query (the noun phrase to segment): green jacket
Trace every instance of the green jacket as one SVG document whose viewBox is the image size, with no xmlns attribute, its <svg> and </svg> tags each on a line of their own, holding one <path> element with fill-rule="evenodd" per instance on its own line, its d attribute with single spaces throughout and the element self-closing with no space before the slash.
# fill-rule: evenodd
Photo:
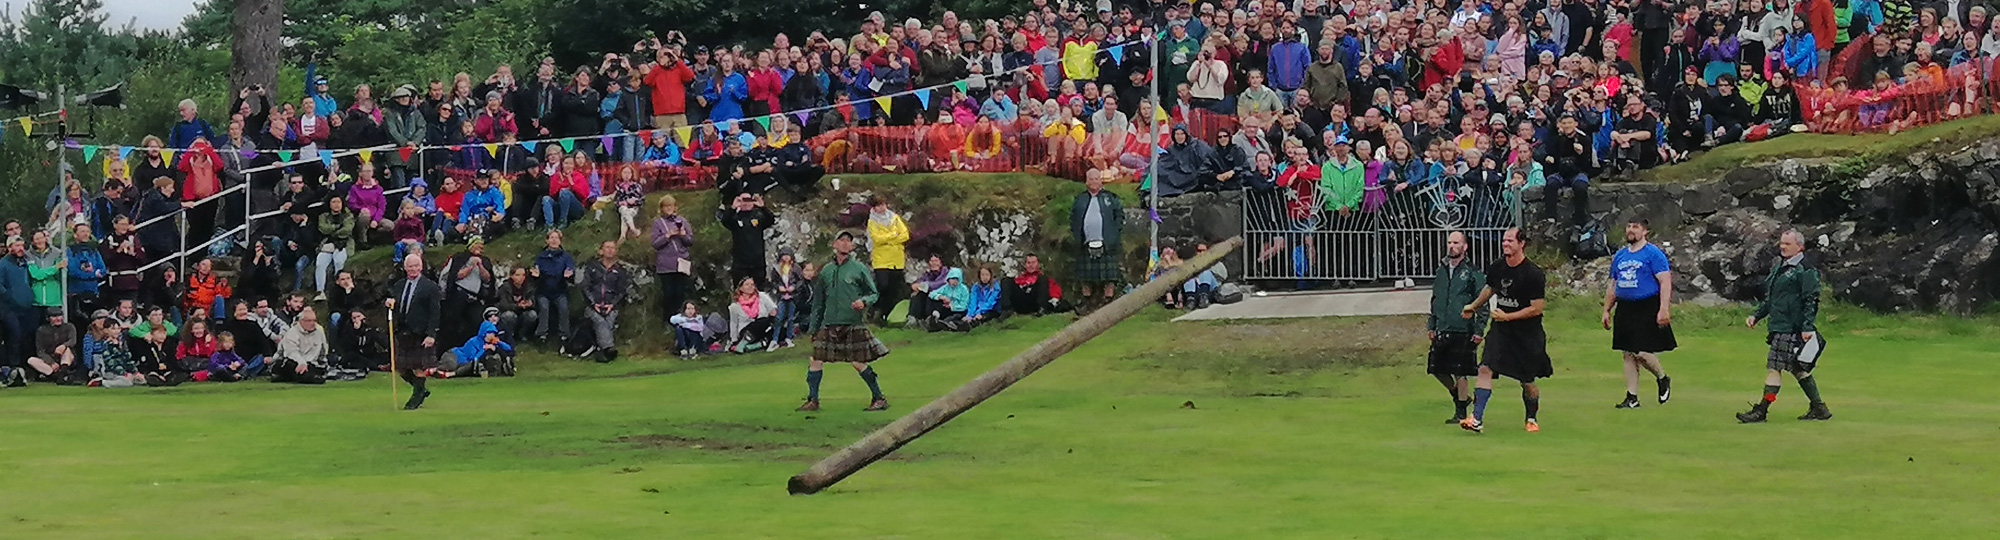
<svg viewBox="0 0 2000 540">
<path fill-rule="evenodd" d="M 413 106 L 405 108 L 392 104 L 384 109 L 384 127 L 391 141 L 400 146 L 422 144 L 427 133 L 427 122 L 419 107 Z M 408 162 L 399 151 L 388 151 L 386 161 L 389 166 L 407 166 Z"/>
<path fill-rule="evenodd" d="M 31 289 L 34 299 L 34 305 L 43 307 L 60 306 L 63 302 L 65 293 L 61 278 L 61 272 L 67 261 L 62 251 L 51 247 L 40 254 L 30 249 L 27 253 L 28 270 L 31 283 Z"/>
<path fill-rule="evenodd" d="M 323 243 L 331 243 L 337 249 L 346 249 L 352 247 L 356 224 L 356 215 L 350 211 L 343 211 L 337 214 L 330 212 L 321 215 L 318 219 L 318 229 Z"/>
<path fill-rule="evenodd" d="M 1794 333 L 1817 332 L 1816 321 L 1819 304 L 1820 275 L 1817 269 L 1805 264 L 1802 258 L 1797 262 L 1782 262 L 1774 269 L 1766 281 L 1766 298 L 1753 315 L 1766 323 L 1770 333 Z"/>
<path fill-rule="evenodd" d="M 1486 276 L 1467 259 L 1456 266 L 1448 264 L 1439 264 L 1432 289 L 1430 312 L 1427 323 L 1427 330 L 1442 333 L 1465 333 L 1476 336 L 1483 336 L 1490 316 L 1490 310 L 1475 310 L 1473 319 L 1462 318 L 1463 307 L 1475 301 L 1486 286 Z"/>
<path fill-rule="evenodd" d="M 1365 165 L 1353 156 L 1349 156 L 1349 163 L 1340 164 L 1330 159 L 1322 166 L 1319 187 L 1323 194 L 1325 208 L 1329 211 L 1336 211 L 1343 208 L 1358 212 L 1364 194 L 1365 180 Z"/>
<path fill-rule="evenodd" d="M 851 254 L 846 262 L 828 261 L 822 269 L 813 284 L 813 294 L 808 327 L 813 334 L 825 326 L 854 326 L 864 324 L 864 311 L 878 300 L 878 294 L 870 267 Z M 857 300 L 863 301 L 865 310 L 853 310 L 851 304 Z"/>
</svg>

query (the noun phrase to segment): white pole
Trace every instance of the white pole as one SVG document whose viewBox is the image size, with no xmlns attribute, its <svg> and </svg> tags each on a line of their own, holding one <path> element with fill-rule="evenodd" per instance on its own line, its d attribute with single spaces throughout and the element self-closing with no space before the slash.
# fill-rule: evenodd
<svg viewBox="0 0 2000 540">
<path fill-rule="evenodd" d="M 1158 214 L 1159 192 L 1161 188 L 1161 180 L 1158 176 L 1158 165 L 1160 150 L 1159 144 L 1161 127 L 1156 111 L 1163 109 L 1159 87 L 1159 78 L 1161 74 L 1159 59 L 1160 48 L 1163 44 L 1158 33 L 1144 38 L 1150 40 L 1148 69 L 1152 74 L 1149 84 L 1150 101 L 1148 109 L 1139 112 L 1147 117 L 1150 127 L 1149 134 L 1149 155 L 1148 176 L 1151 181 L 1151 188 L 1148 193 L 1149 200 L 1147 204 L 1150 233 L 1148 272 L 1153 270 L 1152 265 L 1160 250 L 1159 231 L 1159 222 L 1151 217 Z"/>
</svg>

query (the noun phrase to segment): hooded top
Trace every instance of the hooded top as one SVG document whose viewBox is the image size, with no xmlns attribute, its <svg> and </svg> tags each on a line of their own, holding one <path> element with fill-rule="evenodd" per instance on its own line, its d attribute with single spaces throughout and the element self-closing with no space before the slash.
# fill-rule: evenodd
<svg viewBox="0 0 2000 540">
<path fill-rule="evenodd" d="M 499 334 L 500 332 L 492 322 L 483 320 L 477 333 L 461 346 L 450 350 L 461 364 L 481 360 L 484 354 L 485 336 L 489 334 Z M 500 340 L 494 345 L 497 351 L 512 353 L 513 347 L 504 340 Z"/>
<path fill-rule="evenodd" d="M 961 315 L 965 314 L 970 304 L 970 291 L 963 281 L 963 270 L 956 268 L 951 268 L 946 274 L 946 283 L 933 289 L 930 293 L 931 299 L 947 301 L 950 311 Z"/>
<path fill-rule="evenodd" d="M 1159 167 L 1159 194 L 1163 197 L 1170 197 L 1191 191 L 1198 187 L 1202 176 L 1215 173 L 1203 170 L 1214 160 L 1214 153 L 1207 143 L 1192 136 L 1185 126 L 1175 125 L 1169 139 L 1174 142 L 1165 148 Z"/>
</svg>

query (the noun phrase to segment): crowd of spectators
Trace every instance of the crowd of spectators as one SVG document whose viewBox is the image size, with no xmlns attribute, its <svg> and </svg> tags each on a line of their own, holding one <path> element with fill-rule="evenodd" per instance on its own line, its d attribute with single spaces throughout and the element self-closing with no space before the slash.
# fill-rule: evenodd
<svg viewBox="0 0 2000 540">
<path fill-rule="evenodd" d="M 1676 0 L 1265 0 L 1076 2 L 1028 0 L 1020 13 L 996 19 L 893 20 L 873 12 L 855 33 L 776 34 L 768 47 L 695 45 L 673 31 L 564 74 L 551 58 L 534 63 L 523 78 L 503 64 L 488 75 L 396 84 L 380 101 L 369 83 L 335 96 L 335 82 L 311 67 L 299 96 L 255 86 L 240 89 L 219 130 L 187 99 L 165 138 L 147 137 L 133 153 L 107 153 L 102 184 L 89 190 L 72 171 L 48 196 L 48 225 L 29 232 L 10 222 L 0 280 L 10 366 L 58 379 L 68 365 L 86 366 L 98 381 L 237 379 L 288 366 L 319 378 L 350 376 L 379 364 L 381 341 L 360 309 L 380 292 L 358 290 L 344 264 L 357 250 L 390 245 L 397 255 L 465 245 L 437 274 L 448 290 L 442 335 L 464 367 L 526 339 L 570 340 L 573 318 L 591 326 L 577 355 L 616 358 L 610 336 L 631 278 L 615 260 L 620 242 L 648 236 L 661 289 L 659 325 L 677 328 L 689 355 L 710 347 L 741 351 L 789 345 L 811 296 L 812 263 L 764 250 L 773 191 L 813 191 L 827 170 L 989 170 L 999 166 L 1077 171 L 1093 187 L 1072 206 L 1084 307 L 1109 299 L 1123 271 L 1115 263 L 1118 198 L 1100 193 L 1102 183 L 1145 180 L 1164 197 L 1200 190 L 1250 190 L 1291 231 L 1316 228 L 1319 215 L 1374 212 L 1410 188 L 1448 181 L 1489 188 L 1544 189 L 1550 216 L 1567 192 L 1582 223 L 1592 181 L 1685 158 L 1702 148 L 1799 132 L 1886 129 L 1989 109 L 1978 83 L 2000 48 L 2000 29 L 1979 2 L 1948 0 L 1919 8 L 1879 0 L 1699 2 Z M 915 284 L 904 281 L 901 218 L 878 203 L 868 225 L 882 307 L 908 295 L 915 321 L 960 330 L 1007 312 L 1044 313 L 1070 307 L 1031 258 L 1020 276 L 1002 277 L 992 267 L 934 268 Z M 732 302 L 724 322 L 689 304 L 692 227 L 670 196 L 662 199 L 649 229 L 640 225 L 648 191 L 712 185 L 722 193 L 715 217 L 731 231 Z M 542 231 L 549 249 L 503 276 L 483 255 L 483 241 L 520 229 Z M 579 261 L 562 244 L 561 228 L 611 208 L 620 236 Z M 1913 111 L 1895 98 L 1911 91 L 1942 92 L 1949 106 Z M 861 142 L 891 129 L 912 146 L 891 156 Z M 212 254 L 241 257 L 233 287 L 205 260 Z M 1869 47 L 1843 65 L 1833 53 L 1864 38 Z M 68 234 L 68 254 L 50 246 Z"/>
</svg>

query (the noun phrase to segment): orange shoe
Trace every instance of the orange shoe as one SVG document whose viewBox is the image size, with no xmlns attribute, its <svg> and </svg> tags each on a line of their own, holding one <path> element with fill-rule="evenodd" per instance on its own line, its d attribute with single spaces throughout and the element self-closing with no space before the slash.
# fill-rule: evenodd
<svg viewBox="0 0 2000 540">
<path fill-rule="evenodd" d="M 1529 433 L 1539 433 L 1540 430 L 1538 422 L 1535 420 L 1531 419 L 1526 421 L 1525 430 Z"/>
<path fill-rule="evenodd" d="M 1464 430 L 1476 433 L 1482 432 L 1483 428 L 1483 424 L 1478 418 L 1469 417 L 1459 421 L 1459 426 Z"/>
</svg>

